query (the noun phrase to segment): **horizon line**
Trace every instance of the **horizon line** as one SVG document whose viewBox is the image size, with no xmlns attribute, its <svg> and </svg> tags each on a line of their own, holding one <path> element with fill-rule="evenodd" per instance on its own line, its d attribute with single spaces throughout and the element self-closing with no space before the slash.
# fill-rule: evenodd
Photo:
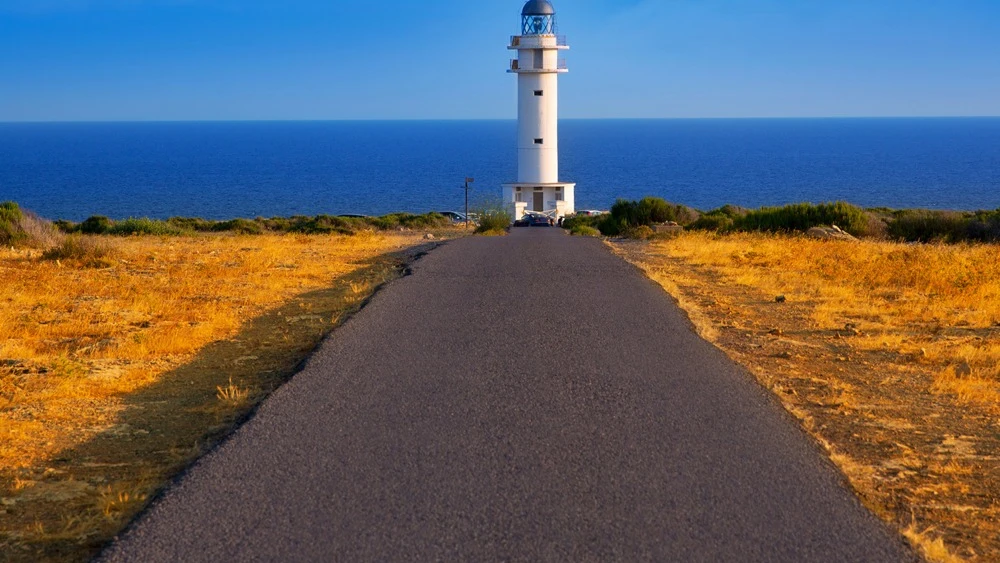
<svg viewBox="0 0 1000 563">
<path fill-rule="evenodd" d="M 391 122 L 470 122 L 477 121 L 516 122 L 517 118 L 472 118 L 327 118 L 305 119 L 258 118 L 236 119 L 81 119 L 59 120 L 0 120 L 0 124 L 87 124 L 192 123 L 278 123 Z M 926 119 L 998 119 L 1000 115 L 900 115 L 870 116 L 861 115 L 857 116 L 725 116 L 703 117 L 570 117 L 560 118 L 559 121 L 658 121 L 763 120 L 867 120 Z"/>
</svg>

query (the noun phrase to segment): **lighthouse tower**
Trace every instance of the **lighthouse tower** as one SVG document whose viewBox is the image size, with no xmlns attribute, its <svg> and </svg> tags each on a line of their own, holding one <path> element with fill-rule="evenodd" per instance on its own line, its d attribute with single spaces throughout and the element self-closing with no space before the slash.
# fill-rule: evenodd
<svg viewBox="0 0 1000 563">
<path fill-rule="evenodd" d="M 560 52 L 569 48 L 564 37 L 556 35 L 556 13 L 549 0 L 529 0 L 523 7 L 521 21 L 521 34 L 512 37 L 508 49 L 517 52 L 517 58 L 512 59 L 508 72 L 518 75 L 518 173 L 516 182 L 503 185 L 503 199 L 512 210 L 514 218 L 520 218 L 527 212 L 544 213 L 556 219 L 574 212 L 574 183 L 560 182 L 558 164 L 558 75 L 568 71 L 565 61 L 559 58 Z"/>
</svg>

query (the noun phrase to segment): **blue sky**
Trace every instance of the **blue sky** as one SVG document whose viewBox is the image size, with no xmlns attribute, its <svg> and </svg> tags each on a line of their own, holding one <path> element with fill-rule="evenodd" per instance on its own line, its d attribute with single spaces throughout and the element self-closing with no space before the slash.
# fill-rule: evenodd
<svg viewBox="0 0 1000 563">
<path fill-rule="evenodd" d="M 282 0 L 0 0 L 0 121 L 272 119 L 422 119 L 515 118 L 515 77 L 506 74 L 508 37 L 517 32 L 521 0 Z M 561 117 L 590 118 L 1000 115 L 1000 1 L 984 0 L 554 0 L 561 32 L 568 36 L 570 73 L 561 77 Z"/>
</svg>

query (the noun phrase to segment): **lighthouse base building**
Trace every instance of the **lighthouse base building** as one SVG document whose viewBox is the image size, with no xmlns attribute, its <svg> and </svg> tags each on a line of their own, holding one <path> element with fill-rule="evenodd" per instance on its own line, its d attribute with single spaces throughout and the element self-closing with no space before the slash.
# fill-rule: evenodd
<svg viewBox="0 0 1000 563">
<path fill-rule="evenodd" d="M 508 203 L 507 207 L 515 219 L 520 218 L 529 213 L 539 213 L 548 215 L 557 220 L 575 212 L 574 201 L 574 183 L 543 184 L 539 183 L 511 183 L 502 185 L 504 201 Z"/>
<path fill-rule="evenodd" d="M 528 213 L 541 213 L 557 219 L 573 213 L 575 209 L 574 194 L 575 184 L 560 181 L 558 162 L 558 75 L 568 71 L 565 61 L 559 58 L 560 53 L 569 48 L 564 37 L 556 35 L 555 10 L 547 0 L 529 0 L 522 9 L 521 35 L 513 36 L 508 49 L 516 52 L 517 57 L 511 60 L 508 72 L 518 75 L 518 170 L 517 181 L 503 184 L 502 196 L 516 220 Z"/>
</svg>

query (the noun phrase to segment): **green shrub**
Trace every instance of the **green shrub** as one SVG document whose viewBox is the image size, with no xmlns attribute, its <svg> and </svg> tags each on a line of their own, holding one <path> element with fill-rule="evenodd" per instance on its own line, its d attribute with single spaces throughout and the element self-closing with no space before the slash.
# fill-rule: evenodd
<svg viewBox="0 0 1000 563">
<path fill-rule="evenodd" d="M 434 229 L 447 227 L 452 225 L 453 221 L 447 217 L 436 212 L 419 215 L 405 214 L 399 219 L 400 225 L 406 228 L 413 229 Z"/>
<path fill-rule="evenodd" d="M 571 235 L 582 236 L 597 237 L 601 235 L 599 230 L 591 226 L 580 224 L 578 224 L 569 229 Z"/>
<path fill-rule="evenodd" d="M 979 211 L 974 214 L 974 218 L 970 223 L 968 231 L 968 235 L 971 240 L 986 242 L 1000 242 L 1000 207 L 996 210 L 992 211 Z"/>
<path fill-rule="evenodd" d="M 645 197 L 638 201 L 619 199 L 612 207 L 608 216 L 600 216 L 597 226 L 604 235 L 609 236 L 627 235 L 631 230 L 641 226 L 650 226 L 658 223 L 675 222 L 681 225 L 688 225 L 699 219 L 699 213 L 695 210 L 686 206 L 673 204 L 657 197 Z"/>
<path fill-rule="evenodd" d="M 302 216 L 296 216 L 292 218 L 288 231 L 309 234 L 336 234 L 351 235 L 371 227 L 366 218 L 343 217 L 326 215 L 318 215 L 314 217 Z"/>
<path fill-rule="evenodd" d="M 674 220 L 675 214 L 672 205 L 660 198 L 652 197 L 644 197 L 639 202 L 640 213 L 649 219 L 649 223 L 640 223 L 643 224 L 662 223 Z"/>
<path fill-rule="evenodd" d="M 898 210 L 888 225 L 889 236 L 894 239 L 915 242 L 947 242 L 951 243 L 963 241 L 968 238 L 973 217 L 966 213 L 947 211 L 937 211 L 917 209 Z"/>
<path fill-rule="evenodd" d="M 396 213 L 365 219 L 373 227 L 380 230 L 393 230 L 398 228 L 415 229 L 433 229 L 446 227 L 451 225 L 452 221 L 448 218 L 436 212 L 429 213 L 418 215 L 410 213 Z"/>
<path fill-rule="evenodd" d="M 174 235 L 181 234 L 182 230 L 164 221 L 145 218 L 129 218 L 114 223 L 107 233 L 114 235 Z"/>
<path fill-rule="evenodd" d="M 601 217 L 599 214 L 595 216 L 575 214 L 564 218 L 561 224 L 562 227 L 572 232 L 575 229 L 582 227 L 586 227 L 595 229 Z"/>
<path fill-rule="evenodd" d="M 196 217 L 192 218 L 186 217 L 172 217 L 166 220 L 168 224 L 183 231 L 208 232 L 214 230 L 218 222 Z"/>
<path fill-rule="evenodd" d="M 513 220 L 510 212 L 505 204 L 499 200 L 483 202 L 475 211 L 478 216 L 478 223 L 476 227 L 475 232 L 480 234 L 493 232 L 504 231 L 512 224 Z"/>
<path fill-rule="evenodd" d="M 858 236 L 863 235 L 868 226 L 868 217 L 862 209 L 844 202 L 835 202 L 816 205 L 806 203 L 794 204 L 781 207 L 764 207 L 757 210 L 750 211 L 743 216 L 734 219 L 734 229 L 744 231 L 759 231 L 778 232 L 805 231 L 813 227 L 836 225 L 848 233 Z"/>
<path fill-rule="evenodd" d="M 649 225 L 640 225 L 631 227 L 624 232 L 623 235 L 628 238 L 642 240 L 647 240 L 653 238 L 655 234 L 654 230 Z"/>
<path fill-rule="evenodd" d="M 114 224 L 108 217 L 102 216 L 91 216 L 78 225 L 78 231 L 85 234 L 105 234 L 110 232 Z"/>
<path fill-rule="evenodd" d="M 605 236 L 612 237 L 619 236 L 626 232 L 630 227 L 626 220 L 617 218 L 611 213 L 600 215 L 594 226 Z"/>
<path fill-rule="evenodd" d="M 242 234 L 260 234 L 264 232 L 264 227 L 257 221 L 240 218 L 215 223 L 211 229 L 213 231 L 227 231 Z"/>
<path fill-rule="evenodd" d="M 402 226 L 402 220 L 410 218 L 412 214 L 402 213 L 396 213 L 383 216 L 366 219 L 366 222 L 373 227 L 379 230 L 393 230 Z"/>
<path fill-rule="evenodd" d="M 748 209 L 730 204 L 726 204 L 719 208 L 708 212 L 709 215 L 722 215 L 734 219 L 745 216 L 749 211 Z"/>
<path fill-rule="evenodd" d="M 60 219 L 53 221 L 53 225 L 61 232 L 67 234 L 79 231 L 79 225 L 71 221 Z"/>
<path fill-rule="evenodd" d="M 693 230 L 699 230 L 725 232 L 731 229 L 734 223 L 734 218 L 724 214 L 716 214 L 711 213 L 702 215 L 687 227 Z"/>
<path fill-rule="evenodd" d="M 292 218 L 277 217 L 273 217 L 268 219 L 258 218 L 257 221 L 261 223 L 266 230 L 277 232 L 291 232 L 294 222 Z"/>
<path fill-rule="evenodd" d="M 7 246 L 15 246 L 23 243 L 27 239 L 26 235 L 19 225 L 23 217 L 23 213 L 16 202 L 10 201 L 0 203 L 0 244 Z"/>
</svg>

